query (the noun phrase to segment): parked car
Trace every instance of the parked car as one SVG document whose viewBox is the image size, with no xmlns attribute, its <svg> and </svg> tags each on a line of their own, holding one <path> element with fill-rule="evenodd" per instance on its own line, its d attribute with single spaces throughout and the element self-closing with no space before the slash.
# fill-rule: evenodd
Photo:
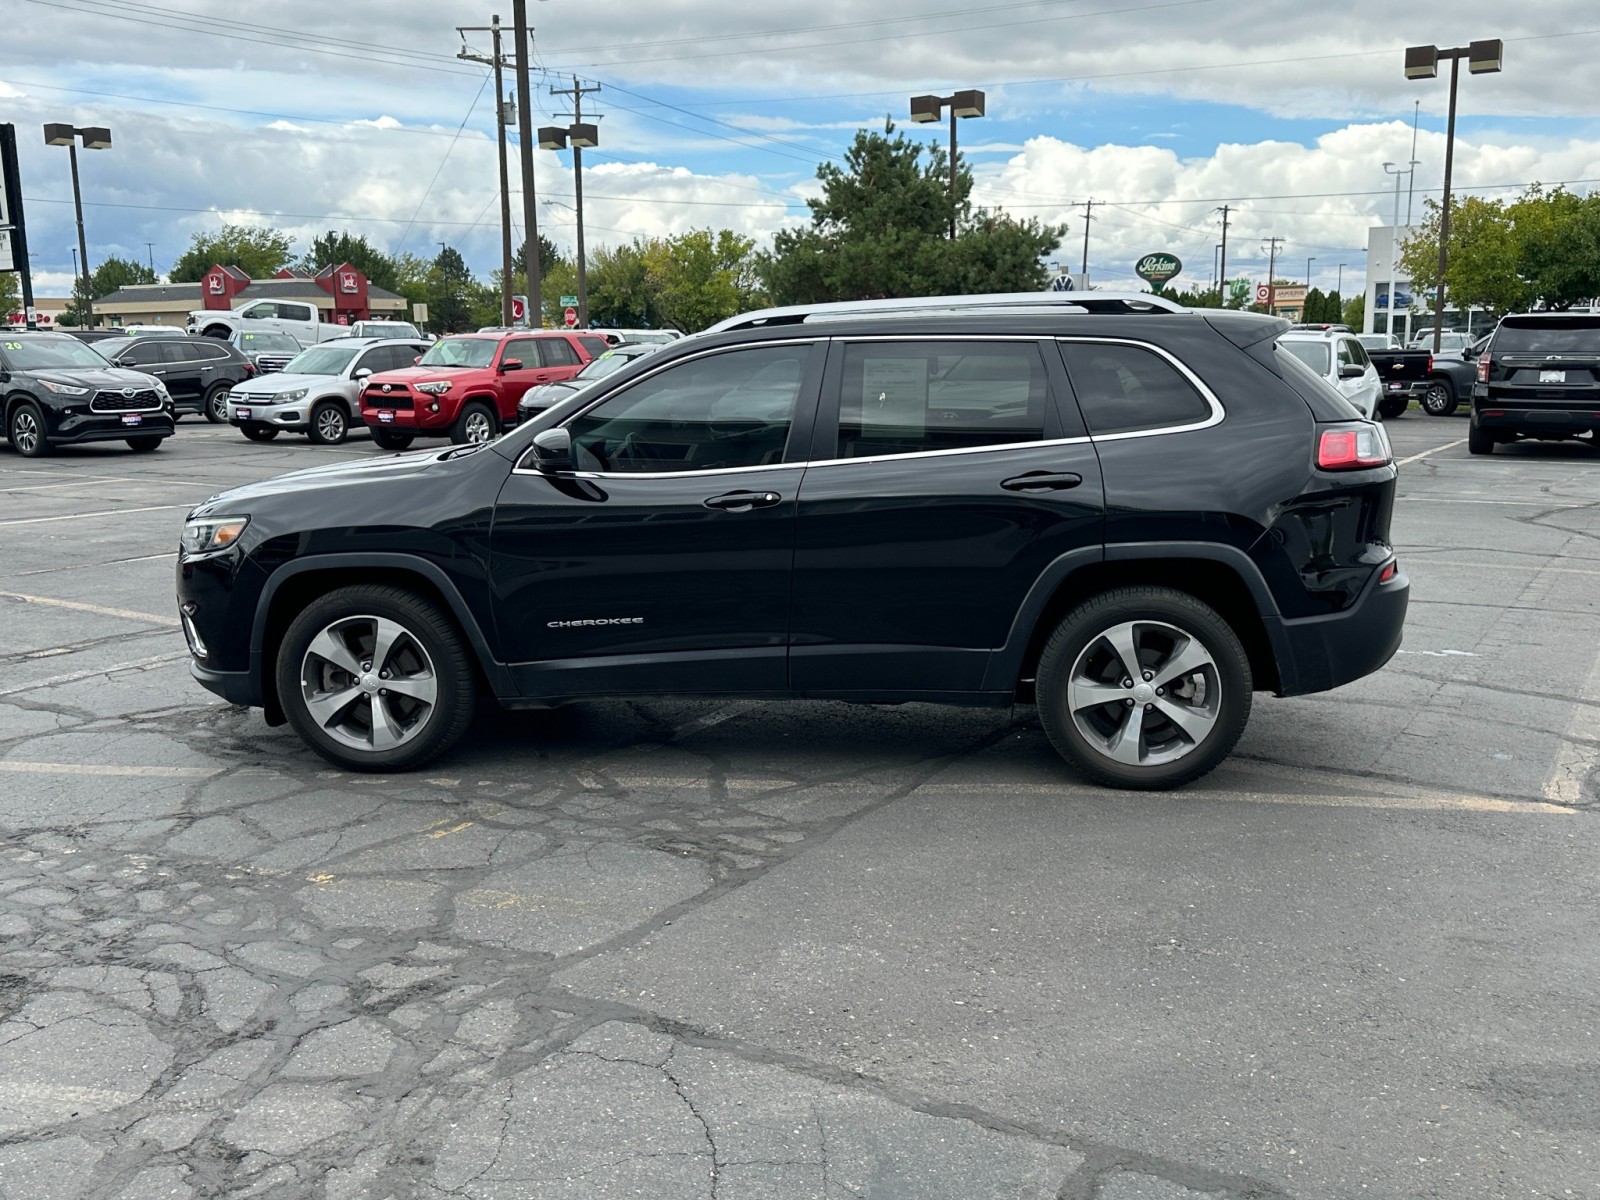
<svg viewBox="0 0 1600 1200">
<path fill-rule="evenodd" d="M 120 440 L 136 451 L 153 451 L 175 431 L 173 401 L 160 381 L 147 374 L 114 367 L 92 347 L 70 335 L 54 333 L 0 333 L 0 395 L 7 436 L 13 450 L 26 457 L 46 457 L 57 446 Z"/>
<path fill-rule="evenodd" d="M 242 353 L 255 367 L 258 374 L 262 374 L 279 371 L 304 348 L 294 337 L 285 334 L 249 331 L 237 331 L 228 337 L 228 342 Z"/>
<path fill-rule="evenodd" d="M 348 336 L 361 338 L 404 339 L 425 343 L 428 339 L 411 323 L 397 320 L 374 319 L 353 322 L 346 328 Z"/>
<path fill-rule="evenodd" d="M 187 315 L 186 332 L 223 340 L 229 339 L 234 332 L 244 331 L 282 333 L 293 337 L 304 346 L 348 335 L 349 327 L 321 320 L 317 306 L 309 302 L 293 301 L 259 300 L 248 302 L 233 310 L 194 310 Z"/>
<path fill-rule="evenodd" d="M 1480 335 L 1459 331 L 1445 330 L 1441 336 L 1441 351 L 1460 351 L 1473 342 Z M 1416 332 L 1409 343 L 1410 348 L 1424 348 L 1433 350 L 1434 331 L 1431 327 Z"/>
<path fill-rule="evenodd" d="M 1281 335 L 1280 344 L 1335 389 L 1367 419 L 1375 419 L 1383 389 L 1378 373 L 1365 350 L 1353 334 L 1333 330 L 1322 332 L 1292 330 Z"/>
<path fill-rule="evenodd" d="M 215 693 L 289 725 L 320 755 L 347 769 L 406 770 L 440 755 L 470 727 L 480 688 L 508 706 L 543 708 L 585 698 L 666 694 L 780 696 L 1001 706 L 1034 701 L 1051 744 L 1088 779 L 1118 787 L 1169 788 L 1199 777 L 1227 756 L 1244 728 L 1256 689 L 1291 695 L 1327 690 L 1378 669 L 1399 647 L 1409 588 L 1388 538 L 1397 475 L 1386 434 L 1287 349 L 1282 319 L 1222 310 L 1190 311 L 1150 294 L 1030 293 L 823 305 L 750 313 L 630 363 L 579 396 L 489 444 L 326 467 L 222 492 L 190 512 L 176 577 L 193 676 Z"/>
<path fill-rule="evenodd" d="M 226 403 L 231 389 L 256 375 L 256 367 L 238 350 L 229 344 L 209 339 L 179 336 L 175 337 L 140 337 L 128 339 L 127 346 L 109 341 L 96 347 L 115 365 L 143 372 L 162 381 L 180 414 L 190 412 L 203 414 L 215 424 L 226 419 Z"/>
<path fill-rule="evenodd" d="M 1555 440 L 1583 437 L 1592 445 L 1600 444 L 1600 314 L 1540 312 L 1504 316 L 1476 361 L 1477 382 L 1473 390 L 1468 445 L 1471 454 L 1491 454 L 1495 446 L 1522 438 Z"/>
<path fill-rule="evenodd" d="M 123 329 L 116 327 L 103 328 L 59 330 L 87 344 L 93 344 L 107 340 L 124 338 L 128 336 Z"/>
<path fill-rule="evenodd" d="M 1356 335 L 1379 377 L 1381 389 L 1377 412 L 1385 420 L 1403 415 L 1412 400 L 1425 401 L 1433 380 L 1433 356 L 1429 350 L 1401 348 L 1395 338 L 1380 334 Z"/>
<path fill-rule="evenodd" d="M 138 337 L 158 336 L 163 337 L 181 337 L 186 336 L 188 331 L 184 328 L 158 324 L 130 324 L 121 327 L 122 331 L 129 336 Z"/>
<path fill-rule="evenodd" d="M 1434 416 L 1448 416 L 1455 413 L 1462 399 L 1470 400 L 1477 377 L 1477 359 L 1492 337 L 1492 332 L 1481 336 L 1468 346 L 1460 350 L 1446 350 L 1434 356 L 1429 387 L 1420 404 L 1424 411 Z"/>
<path fill-rule="evenodd" d="M 454 443 L 487 441 L 516 422 L 517 402 L 531 385 L 568 380 L 595 357 L 582 334 L 526 331 L 508 334 L 465 334 L 444 338 L 432 345 L 415 366 L 373 375 L 361 393 L 361 418 L 372 431 L 374 442 L 386 449 L 406 449 L 416 437 L 447 437 Z"/>
<path fill-rule="evenodd" d="M 521 424 L 600 379 L 608 376 L 635 359 L 657 350 L 663 343 L 627 344 L 607 350 L 584 367 L 568 381 L 542 384 L 528 389 L 519 400 L 517 407 L 517 423 Z"/>
<path fill-rule="evenodd" d="M 610 344 L 614 346 L 625 344 L 666 344 L 681 339 L 684 335 L 676 329 L 595 329 L 590 332 L 600 335 Z"/>
<path fill-rule="evenodd" d="M 314 444 L 335 445 L 345 441 L 351 429 L 361 427 L 359 394 L 364 381 L 373 374 L 411 365 L 427 346 L 420 341 L 383 339 L 341 339 L 305 349 L 281 370 L 234 389 L 227 406 L 227 420 L 252 441 L 269 441 L 285 430 L 306 435 Z"/>
</svg>

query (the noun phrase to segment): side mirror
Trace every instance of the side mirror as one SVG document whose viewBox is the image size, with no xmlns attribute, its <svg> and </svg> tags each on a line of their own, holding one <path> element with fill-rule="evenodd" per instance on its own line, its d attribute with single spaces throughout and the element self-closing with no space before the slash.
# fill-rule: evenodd
<svg viewBox="0 0 1600 1200">
<path fill-rule="evenodd" d="M 532 443 L 532 453 L 536 467 L 541 473 L 552 474 L 574 470 L 571 436 L 567 429 L 558 427 L 544 430 L 535 436 Z"/>
<path fill-rule="evenodd" d="M 1340 378 L 1345 379 L 1352 379 L 1361 378 L 1365 373 L 1365 368 L 1357 364 L 1352 363 L 1341 366 L 1339 374 Z"/>
<path fill-rule="evenodd" d="M 374 372 L 368 368 L 360 368 L 354 372 L 352 378 L 357 381 L 362 381 L 370 377 Z"/>
<path fill-rule="evenodd" d="M 523 364 L 521 360 L 515 359 L 506 359 L 501 362 L 498 369 L 500 373 L 506 373 L 523 369 Z"/>
<path fill-rule="evenodd" d="M 413 365 L 419 365 L 421 360 L 422 355 L 418 355 L 413 357 Z"/>
</svg>

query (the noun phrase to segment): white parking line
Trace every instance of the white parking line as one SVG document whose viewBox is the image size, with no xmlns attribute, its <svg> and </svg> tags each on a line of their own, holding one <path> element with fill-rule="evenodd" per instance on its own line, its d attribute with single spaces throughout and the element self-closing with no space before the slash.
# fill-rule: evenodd
<svg viewBox="0 0 1600 1200">
<path fill-rule="evenodd" d="M 181 623 L 176 616 L 159 615 L 124 609 L 102 606 L 88 603 L 0 590 L 0 597 L 48 607 L 56 607 L 177 628 Z"/>
<path fill-rule="evenodd" d="M 1397 461 L 1396 466 L 1403 466 L 1418 461 L 1431 455 L 1463 444 L 1467 441 L 1466 437 L 1455 440 Z"/>
<path fill-rule="evenodd" d="M 42 517 L 14 519 L 0 521 L 0 527 L 4 527 L 105 517 L 114 517 L 144 512 L 180 509 L 186 510 L 195 507 L 193 503 L 150 506 Z"/>
<path fill-rule="evenodd" d="M 43 688 L 76 682 L 86 679 L 110 675 L 121 671 L 139 669 L 175 662 L 189 657 L 186 653 L 175 653 L 128 661 L 27 682 L 0 689 L 0 696 L 13 695 Z"/>
<path fill-rule="evenodd" d="M 1557 510 L 1587 508 L 1591 505 L 1578 503 L 1553 505 L 1546 501 L 1490 499 L 1455 497 L 1400 496 L 1400 500 L 1407 504 L 1422 503 L 1457 503 L 1512 506 L 1529 506 Z"/>
<path fill-rule="evenodd" d="M 0 772 L 79 775 L 144 777 L 182 779 L 207 779 L 219 774 L 224 768 L 204 768 L 136 765 L 108 765 L 0 760 Z"/>
<path fill-rule="evenodd" d="M 1418 563 L 1452 567 L 1508 571 L 1514 571 L 1527 575 L 1538 573 L 1555 573 L 1591 576 L 1600 576 L 1600 570 L 1519 564 L 1488 563 L 1471 561 L 1463 562 L 1437 558 L 1430 555 L 1408 559 L 1407 570 L 1415 570 Z"/>
</svg>

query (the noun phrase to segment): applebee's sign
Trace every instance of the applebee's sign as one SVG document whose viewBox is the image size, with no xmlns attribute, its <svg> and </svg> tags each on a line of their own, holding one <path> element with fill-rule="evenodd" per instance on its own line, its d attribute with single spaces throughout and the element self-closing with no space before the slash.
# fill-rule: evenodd
<svg viewBox="0 0 1600 1200">
<path fill-rule="evenodd" d="M 1146 254 L 1137 263 L 1135 269 L 1138 276 L 1158 289 L 1180 273 L 1182 266 L 1181 261 L 1174 255 L 1162 252 Z"/>
</svg>

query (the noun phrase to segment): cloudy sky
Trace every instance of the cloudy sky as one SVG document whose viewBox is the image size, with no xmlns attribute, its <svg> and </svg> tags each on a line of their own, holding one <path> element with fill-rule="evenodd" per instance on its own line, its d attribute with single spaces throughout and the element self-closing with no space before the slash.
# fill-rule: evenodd
<svg viewBox="0 0 1600 1200">
<path fill-rule="evenodd" d="M 1504 38 L 1505 72 L 1462 79 L 1455 185 L 1507 197 L 1535 180 L 1583 191 L 1600 181 L 1600 118 L 1592 99 L 1600 10 L 1593 0 L 1453 0 L 1449 5 L 1269 0 L 884 0 L 871 7 L 841 0 L 531 0 L 539 124 L 566 111 L 549 87 L 598 83 L 602 148 L 585 156 L 586 212 L 591 244 L 702 227 L 731 227 L 766 241 L 777 228 L 805 220 L 818 162 L 840 157 L 858 127 L 881 127 L 886 116 L 930 139 L 945 133 L 905 122 L 908 96 L 974 86 L 987 90 L 988 116 L 961 123 L 962 148 L 978 175 L 978 202 L 1068 226 L 1057 258 L 1076 267 L 1083 253 L 1082 201 L 1096 200 L 1087 256 L 1096 283 L 1128 282 L 1139 255 L 1164 249 L 1185 261 L 1180 283 L 1210 285 L 1222 203 L 1233 206 L 1228 273 L 1265 277 L 1265 238 L 1283 238 L 1281 273 L 1331 287 L 1342 274 L 1346 294 L 1364 277 L 1366 228 L 1392 219 L 1395 181 L 1382 166 L 1411 160 L 1413 107 L 1420 102 L 1414 208 L 1440 189 L 1447 81 L 1406 82 L 1401 59 L 1405 45 Z M 167 267 L 197 231 L 232 221 L 271 223 L 305 243 L 325 229 L 349 229 L 390 250 L 432 255 L 446 241 L 482 273 L 499 263 L 492 89 L 486 68 L 458 60 L 457 25 L 487 25 L 495 0 L 280 0 L 246 7 L 235 0 L 5 0 L 6 36 L 0 43 L 0 121 L 17 125 L 38 293 L 66 293 L 75 243 L 66 152 L 42 145 L 43 121 L 111 126 L 114 149 L 80 153 L 90 260 L 117 253 Z M 571 244 L 573 187 L 568 154 L 537 152 L 540 231 Z M 487 52 L 488 35 L 469 34 L 472 49 Z"/>
</svg>

